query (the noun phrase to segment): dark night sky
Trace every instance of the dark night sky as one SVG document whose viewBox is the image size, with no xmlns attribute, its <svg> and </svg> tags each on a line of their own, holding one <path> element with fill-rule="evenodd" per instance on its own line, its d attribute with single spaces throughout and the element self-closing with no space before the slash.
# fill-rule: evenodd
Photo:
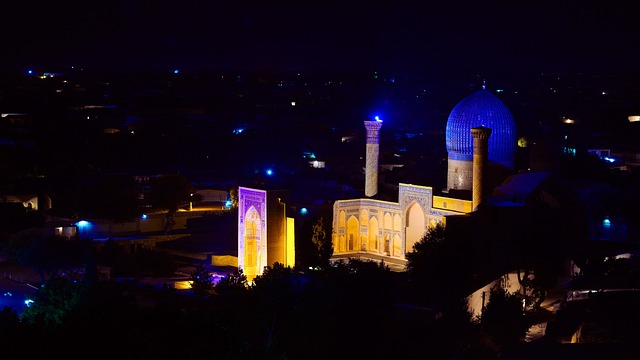
<svg viewBox="0 0 640 360">
<path fill-rule="evenodd" d="M 203 70 L 226 68 L 299 70 L 312 69 L 418 70 L 434 72 L 465 71 L 565 71 L 638 72 L 640 55 L 640 0 L 561 1 L 513 1 L 469 0 L 377 1 L 370 0 L 316 1 L 220 1 L 158 0 L 154 1 L 106 0 L 67 1 L 1 0 L 0 5 L 0 43 L 2 50 L 0 57 L 5 69 L 16 69 L 79 66 L 90 68 L 123 69 L 173 68 Z"/>
</svg>

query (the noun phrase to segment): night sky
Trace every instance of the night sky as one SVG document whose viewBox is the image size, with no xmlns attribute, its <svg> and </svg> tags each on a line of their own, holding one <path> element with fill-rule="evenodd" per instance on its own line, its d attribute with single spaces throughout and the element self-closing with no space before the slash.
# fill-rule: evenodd
<svg viewBox="0 0 640 360">
<path fill-rule="evenodd" d="M 178 68 L 186 70 L 245 69 L 266 69 L 297 70 L 316 69 L 413 70 L 434 72 L 477 71 L 548 71 L 638 72 L 640 55 L 640 0 L 563 1 L 502 1 L 480 0 L 366 1 L 254 1 L 186 0 L 164 1 L 105 0 L 67 1 L 1 0 L 0 5 L 0 29 L 1 61 L 5 70 L 76 66 L 107 69 L 149 69 Z"/>
</svg>

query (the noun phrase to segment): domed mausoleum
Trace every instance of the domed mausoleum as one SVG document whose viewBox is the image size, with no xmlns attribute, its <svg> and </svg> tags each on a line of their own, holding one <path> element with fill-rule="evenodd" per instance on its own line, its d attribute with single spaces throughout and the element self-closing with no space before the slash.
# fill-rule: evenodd
<svg viewBox="0 0 640 360">
<path fill-rule="evenodd" d="M 457 189 L 462 191 L 469 190 L 471 196 L 440 196 L 435 194 L 432 187 L 403 183 L 398 183 L 398 202 L 375 199 L 378 179 L 379 133 L 383 124 L 372 120 L 364 121 L 367 137 L 365 193 L 367 198 L 336 200 L 333 207 L 333 260 L 356 258 L 365 260 L 382 261 L 393 270 L 405 271 L 406 255 L 425 234 L 428 228 L 453 218 L 472 213 L 483 203 L 484 194 L 492 189 L 493 181 L 489 181 L 492 165 L 500 168 L 502 173 L 513 172 L 516 141 L 515 122 L 508 108 L 494 95 L 484 88 L 462 100 L 451 112 L 446 126 L 446 144 L 449 157 L 448 179 L 449 189 Z"/>
<path fill-rule="evenodd" d="M 466 97 L 455 106 L 449 116 L 446 127 L 446 147 L 448 154 L 447 189 L 472 190 L 473 144 L 473 138 L 470 130 L 475 127 L 486 127 L 492 130 L 488 146 L 488 159 L 490 164 L 498 164 L 513 171 L 514 166 L 514 159 L 517 143 L 515 122 L 510 111 L 502 101 L 484 88 Z"/>
</svg>

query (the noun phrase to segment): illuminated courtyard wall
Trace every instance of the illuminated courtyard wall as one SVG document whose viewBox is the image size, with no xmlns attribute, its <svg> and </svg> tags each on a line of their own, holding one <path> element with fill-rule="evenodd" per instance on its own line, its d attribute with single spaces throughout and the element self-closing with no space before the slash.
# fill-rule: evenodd
<svg viewBox="0 0 640 360">
<path fill-rule="evenodd" d="M 376 259 L 386 260 L 406 261 L 406 253 L 412 251 L 414 244 L 422 238 L 429 227 L 444 221 L 446 216 L 462 215 L 471 211 L 471 201 L 438 197 L 438 204 L 446 208 L 438 208 L 433 205 L 432 187 L 400 183 L 399 188 L 398 202 L 393 202 L 370 199 L 339 200 L 334 203 L 333 212 L 333 230 L 332 238 L 334 250 L 334 260 L 347 256 L 357 258 L 370 258 L 374 254 Z M 447 203 L 456 210 L 446 209 Z"/>
</svg>

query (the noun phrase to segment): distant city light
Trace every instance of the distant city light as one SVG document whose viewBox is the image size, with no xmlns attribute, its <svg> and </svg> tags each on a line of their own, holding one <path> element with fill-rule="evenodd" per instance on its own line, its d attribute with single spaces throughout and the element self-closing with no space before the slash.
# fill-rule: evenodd
<svg viewBox="0 0 640 360">
<path fill-rule="evenodd" d="M 640 122 L 640 115 L 632 115 L 634 116 L 629 116 L 628 118 L 629 122 Z"/>
<path fill-rule="evenodd" d="M 180 72 L 178 71 L 180 70 L 177 69 L 173 70 L 174 75 L 175 74 L 178 74 Z"/>
<path fill-rule="evenodd" d="M 142 214 L 141 217 L 143 219 L 147 219 L 148 217 L 148 215 L 146 214 Z"/>
<path fill-rule="evenodd" d="M 575 122 L 575 120 L 567 118 L 563 120 L 564 123 L 569 124 L 574 124 Z"/>
<path fill-rule="evenodd" d="M 615 162 L 615 159 L 610 157 L 604 157 L 604 161 L 605 160 L 612 163 Z"/>
<path fill-rule="evenodd" d="M 267 169 L 266 172 L 267 175 L 269 176 L 273 175 L 273 170 L 271 169 Z"/>
<path fill-rule="evenodd" d="M 520 137 L 518 140 L 517 145 L 522 148 L 526 148 L 528 145 L 528 141 L 526 137 Z"/>
<path fill-rule="evenodd" d="M 296 106 L 296 102 L 295 101 L 291 101 L 291 106 L 294 107 Z"/>
<path fill-rule="evenodd" d="M 33 70 L 28 70 L 27 73 L 31 75 L 32 73 L 33 75 Z"/>
<path fill-rule="evenodd" d="M 242 128 L 236 128 L 238 129 L 234 129 L 233 132 L 235 134 L 239 134 L 241 133 L 246 129 Z"/>
</svg>

